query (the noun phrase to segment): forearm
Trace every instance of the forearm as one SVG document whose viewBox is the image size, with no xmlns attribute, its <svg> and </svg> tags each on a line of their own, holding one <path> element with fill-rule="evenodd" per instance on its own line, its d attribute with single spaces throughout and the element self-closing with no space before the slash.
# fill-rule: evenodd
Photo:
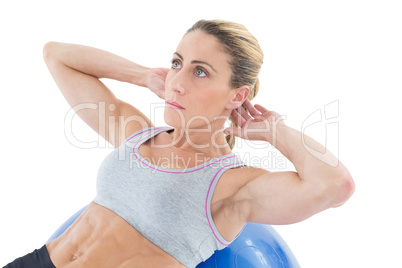
<svg viewBox="0 0 402 268">
<path fill-rule="evenodd" d="M 45 61 L 56 61 L 69 67 L 77 71 L 99 78 L 108 78 L 145 87 L 147 82 L 145 80 L 147 72 L 151 69 L 140 65 L 121 57 L 106 51 L 91 47 L 81 45 L 61 43 L 54 42 L 50 42 L 45 45 L 44 51 Z"/>
<path fill-rule="evenodd" d="M 279 151 L 293 163 L 301 179 L 306 181 L 323 182 L 336 178 L 347 178 L 350 176 L 347 170 L 329 150 L 319 143 L 310 137 L 296 130 L 285 125 L 276 128 L 275 137 L 271 142 Z"/>
</svg>

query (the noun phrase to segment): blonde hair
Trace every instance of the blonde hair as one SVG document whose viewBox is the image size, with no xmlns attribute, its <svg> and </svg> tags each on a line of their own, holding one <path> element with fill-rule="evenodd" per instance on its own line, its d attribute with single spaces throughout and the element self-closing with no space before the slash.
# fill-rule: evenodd
<svg viewBox="0 0 402 268">
<path fill-rule="evenodd" d="M 235 89 L 245 85 L 249 87 L 250 91 L 247 99 L 251 100 L 257 95 L 259 88 L 259 81 L 258 76 L 263 60 L 264 55 L 257 40 L 243 25 L 227 21 L 217 20 L 200 20 L 193 25 L 187 32 L 188 33 L 197 30 L 201 30 L 216 37 L 223 46 L 231 59 L 229 63 L 231 67 L 232 73 L 230 83 L 231 87 Z M 233 149 L 235 142 L 235 136 L 227 135 L 226 138 L 230 148 Z M 238 126 L 231 116 L 228 116 L 232 127 L 238 127 Z M 247 111 L 246 107 L 242 105 L 243 109 Z"/>
</svg>

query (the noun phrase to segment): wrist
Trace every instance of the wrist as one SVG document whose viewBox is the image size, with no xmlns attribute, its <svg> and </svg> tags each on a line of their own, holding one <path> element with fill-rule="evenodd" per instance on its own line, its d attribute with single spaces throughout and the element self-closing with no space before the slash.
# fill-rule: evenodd
<svg viewBox="0 0 402 268">
<path fill-rule="evenodd" d="M 141 66 L 141 68 L 137 73 L 138 79 L 136 85 L 140 86 L 141 87 L 148 87 L 149 76 L 151 72 L 152 69 L 147 67 Z"/>
<path fill-rule="evenodd" d="M 298 140 L 297 135 L 298 131 L 284 124 L 280 124 L 271 128 L 271 130 L 266 137 L 266 141 L 270 143 L 273 147 L 280 151 L 287 159 L 290 159 L 291 155 L 290 155 L 293 145 L 294 140 Z"/>
<path fill-rule="evenodd" d="M 278 142 L 283 138 L 285 133 L 289 131 L 290 128 L 283 123 L 277 122 L 270 122 L 268 130 L 264 133 L 263 138 L 264 141 L 268 142 L 275 147 L 277 147 Z"/>
<path fill-rule="evenodd" d="M 137 66 L 131 70 L 131 78 L 130 83 L 143 87 L 147 87 L 148 78 L 151 70 L 151 68 L 146 67 L 138 65 L 139 66 Z"/>
</svg>

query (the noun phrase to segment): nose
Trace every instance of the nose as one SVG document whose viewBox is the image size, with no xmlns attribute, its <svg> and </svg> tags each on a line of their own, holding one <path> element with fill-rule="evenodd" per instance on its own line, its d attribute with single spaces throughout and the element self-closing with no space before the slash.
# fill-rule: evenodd
<svg viewBox="0 0 402 268">
<path fill-rule="evenodd" d="M 181 95 L 185 93 L 186 77 L 184 76 L 184 72 L 180 71 L 176 71 L 172 70 L 173 73 L 172 73 L 170 81 L 168 81 L 167 88 L 172 91 L 176 91 L 177 93 Z"/>
</svg>

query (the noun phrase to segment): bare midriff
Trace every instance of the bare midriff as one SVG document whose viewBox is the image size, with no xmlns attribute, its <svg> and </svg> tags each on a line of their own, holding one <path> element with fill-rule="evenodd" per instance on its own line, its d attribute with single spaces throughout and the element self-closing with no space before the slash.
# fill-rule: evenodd
<svg viewBox="0 0 402 268">
<path fill-rule="evenodd" d="M 72 225 L 58 238 L 46 244 L 51 259 L 56 268 L 83 267 L 89 268 L 93 267 L 100 268 L 104 267 L 123 268 L 129 267 L 134 268 L 164 267 L 179 268 L 184 268 L 186 267 L 170 255 L 158 247 L 143 236 L 134 228 L 122 218 L 110 210 L 93 202 L 88 207 Z"/>
</svg>

